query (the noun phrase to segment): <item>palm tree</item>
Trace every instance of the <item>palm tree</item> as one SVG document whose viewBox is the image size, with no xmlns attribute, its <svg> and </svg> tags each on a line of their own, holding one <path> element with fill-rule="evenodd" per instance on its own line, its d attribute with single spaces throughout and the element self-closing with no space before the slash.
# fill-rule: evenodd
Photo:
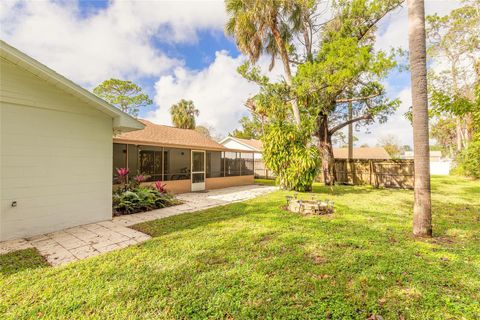
<svg viewBox="0 0 480 320">
<path fill-rule="evenodd" d="M 186 129 L 195 129 L 196 125 L 195 117 L 199 115 L 199 110 L 195 108 L 193 101 L 189 100 L 181 99 L 178 103 L 171 106 L 170 111 L 173 123 L 176 127 Z"/>
<path fill-rule="evenodd" d="M 244 54 L 248 56 L 253 63 L 257 62 L 261 54 L 265 52 L 271 55 L 272 61 L 269 69 L 273 68 L 275 58 L 279 55 L 283 64 L 286 81 L 288 85 L 292 85 L 292 74 L 288 54 L 287 46 L 292 37 L 292 29 L 285 21 L 285 16 L 294 13 L 297 8 L 294 1 L 276 0 L 226 0 L 226 10 L 230 17 L 226 25 L 226 33 L 234 37 L 238 48 Z M 300 126 L 300 115 L 298 107 L 295 101 L 292 101 L 292 110 L 296 124 Z"/>
<path fill-rule="evenodd" d="M 413 112 L 413 131 L 414 153 L 414 165 L 415 173 L 413 227 L 413 232 L 414 236 L 424 236 L 428 237 L 432 236 L 431 200 L 430 183 L 429 146 L 428 111 L 427 82 L 426 55 L 425 14 L 424 0 L 408 0 L 409 38 L 409 48 Z"/>
</svg>

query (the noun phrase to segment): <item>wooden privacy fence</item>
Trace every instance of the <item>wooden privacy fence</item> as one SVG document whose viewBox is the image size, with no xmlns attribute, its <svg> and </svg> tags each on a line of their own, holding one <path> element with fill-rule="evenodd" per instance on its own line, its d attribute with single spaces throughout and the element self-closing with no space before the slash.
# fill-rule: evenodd
<svg viewBox="0 0 480 320">
<path fill-rule="evenodd" d="M 413 160 L 397 159 L 376 160 L 370 159 L 355 159 L 351 160 L 343 159 L 335 159 L 336 178 L 338 184 L 367 185 L 371 185 L 376 187 L 397 188 L 404 188 L 411 189 L 414 185 L 414 164 Z M 262 159 L 256 159 L 254 168 L 255 174 L 255 178 L 268 179 L 275 179 L 274 173 L 266 167 Z M 320 172 L 317 181 L 323 181 L 323 173 Z"/>
<path fill-rule="evenodd" d="M 356 159 L 352 160 L 342 159 L 336 159 L 335 164 L 337 183 L 359 185 L 372 185 L 376 187 L 397 188 L 404 188 L 411 189 L 414 185 L 414 164 L 413 160 L 397 159 L 376 160 L 364 159 Z"/>
</svg>

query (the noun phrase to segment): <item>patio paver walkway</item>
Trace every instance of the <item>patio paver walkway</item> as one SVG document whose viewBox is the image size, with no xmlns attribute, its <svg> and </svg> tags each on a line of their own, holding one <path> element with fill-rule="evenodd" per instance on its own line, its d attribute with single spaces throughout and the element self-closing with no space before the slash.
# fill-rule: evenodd
<svg viewBox="0 0 480 320">
<path fill-rule="evenodd" d="M 19 239 L 0 242 L 0 254 L 35 247 L 46 259 L 52 266 L 61 265 L 74 261 L 122 248 L 148 240 L 150 236 L 127 227 L 143 222 L 150 221 L 184 213 L 197 211 L 254 198 L 260 195 L 274 191 L 277 188 L 254 185 L 249 185 L 215 190 L 199 193 L 187 193 L 176 196 L 185 203 L 176 206 L 135 214 L 115 217 L 110 221 L 106 221 L 79 226 L 52 233 L 46 234 L 24 239 Z"/>
</svg>

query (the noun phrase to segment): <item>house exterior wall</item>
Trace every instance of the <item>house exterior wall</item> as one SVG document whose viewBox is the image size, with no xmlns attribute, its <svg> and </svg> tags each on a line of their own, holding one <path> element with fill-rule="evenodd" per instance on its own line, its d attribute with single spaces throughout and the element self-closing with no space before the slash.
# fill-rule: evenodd
<svg viewBox="0 0 480 320">
<path fill-rule="evenodd" d="M 167 191 L 174 194 L 185 193 L 190 192 L 191 190 L 191 181 L 190 179 L 188 180 L 179 180 L 167 181 L 161 182 L 166 185 L 166 187 Z"/>
<path fill-rule="evenodd" d="M 262 159 L 262 153 L 259 153 L 254 151 L 253 149 L 238 142 L 230 139 L 227 139 L 221 144 L 225 147 L 230 149 L 243 150 L 253 152 L 255 152 L 254 155 L 254 159 Z"/>
<path fill-rule="evenodd" d="M 229 177 L 207 178 L 206 181 L 206 189 L 209 190 L 218 189 L 235 186 L 249 185 L 254 184 L 254 178 L 253 174 L 248 176 L 237 176 Z"/>
<path fill-rule="evenodd" d="M 166 186 L 165 187 L 168 192 L 174 194 L 186 193 L 191 192 L 191 180 L 189 179 L 187 180 L 180 180 L 162 181 L 161 183 Z M 141 185 L 143 187 L 153 187 L 155 182 L 142 182 Z M 113 184 L 113 190 L 117 190 L 123 186 L 119 184 Z"/>
<path fill-rule="evenodd" d="M 253 151 L 252 149 L 245 146 L 246 145 L 241 144 L 236 141 L 232 140 L 228 140 L 223 143 L 223 145 L 226 147 L 231 149 L 244 150 L 249 151 Z"/>
<path fill-rule="evenodd" d="M 208 190 L 218 189 L 230 187 L 237 186 L 249 185 L 254 184 L 254 178 L 253 174 L 248 176 L 236 176 L 228 177 L 206 178 L 205 183 L 205 189 Z M 174 181 L 162 181 L 162 184 L 165 184 L 167 191 L 174 194 L 185 193 L 191 192 L 191 180 L 176 180 Z M 141 184 L 144 186 L 152 186 L 155 182 L 146 182 Z M 112 187 L 116 189 L 121 186 L 117 184 Z"/>
<path fill-rule="evenodd" d="M 31 236 L 54 231 L 82 224 L 111 219 L 112 215 L 111 203 L 112 177 L 112 118 L 19 67 L 1 58 L 0 115 L 1 142 L 0 147 L 0 240 Z M 16 207 L 12 207 L 13 201 L 17 203 Z"/>
<path fill-rule="evenodd" d="M 431 159 L 430 164 L 430 174 L 435 175 L 449 175 L 450 173 L 452 163 L 453 162 L 448 160 L 444 161 L 432 161 Z"/>
</svg>

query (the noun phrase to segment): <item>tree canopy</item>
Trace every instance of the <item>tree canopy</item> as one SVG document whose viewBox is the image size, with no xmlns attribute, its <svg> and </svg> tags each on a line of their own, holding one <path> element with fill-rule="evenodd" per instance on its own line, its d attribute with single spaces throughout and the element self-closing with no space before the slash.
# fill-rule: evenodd
<svg viewBox="0 0 480 320">
<path fill-rule="evenodd" d="M 430 115 L 435 118 L 434 127 L 435 136 L 439 138 L 439 142 L 444 144 L 444 149 L 458 152 L 467 147 L 474 134 L 474 126 L 472 113 L 476 106 L 475 99 L 475 89 L 477 78 L 475 74 L 476 64 L 480 63 L 480 0 L 465 0 L 460 8 L 452 10 L 449 14 L 442 16 L 436 14 L 427 17 L 428 55 L 430 60 L 429 81 Z M 454 132 L 455 140 L 448 139 L 439 131 L 446 128 L 446 122 L 455 122 Z"/>
<path fill-rule="evenodd" d="M 400 142 L 398 138 L 395 136 L 391 134 L 383 136 L 382 136 L 378 138 L 378 142 L 377 145 L 384 148 L 387 153 L 393 158 L 399 158 L 401 154 L 405 151 L 409 151 L 404 149 L 405 145 L 404 147 L 400 146 Z M 409 148 L 408 144 L 406 147 Z"/>
<path fill-rule="evenodd" d="M 229 135 L 237 138 L 250 139 L 260 139 L 262 134 L 263 129 L 263 124 L 257 115 L 253 114 L 251 117 L 245 116 L 241 118 L 239 122 L 242 127 L 241 129 L 236 129 L 229 134 Z"/>
<path fill-rule="evenodd" d="M 471 176 L 480 177 L 480 114 L 480 103 L 478 96 L 480 72 L 480 0 L 463 0 L 462 6 L 443 16 L 435 14 L 427 17 L 428 55 L 430 68 L 428 73 L 429 83 L 430 113 L 432 120 L 431 135 L 442 148 L 445 153 L 456 159 L 457 172 Z"/>
<path fill-rule="evenodd" d="M 327 184 L 335 183 L 333 160 L 332 135 L 349 124 L 368 125 L 375 120 L 382 122 L 395 111 L 399 104 L 399 100 L 389 100 L 381 81 L 396 64 L 393 52 L 374 51 L 375 25 L 387 13 L 401 4 L 401 0 L 379 1 L 362 0 L 334 1 L 334 19 L 322 24 L 321 19 L 315 12 L 319 1 L 287 1 L 233 0 L 227 2 L 227 10 L 231 17 L 226 31 L 233 35 L 240 49 L 246 52 L 253 49 L 252 60 L 239 68 L 239 72 L 246 78 L 260 85 L 260 93 L 250 98 L 246 104 L 254 114 L 265 119 L 263 140 L 265 160 L 279 161 L 291 165 L 296 162 L 315 164 L 318 160 L 307 158 L 321 156 L 323 173 Z M 271 82 L 254 64 L 263 51 L 273 56 L 280 52 L 285 72 L 285 80 Z M 304 147 L 303 152 L 290 152 L 289 156 L 300 155 L 298 161 L 281 159 L 276 155 L 269 156 L 269 137 L 284 137 L 283 146 L 289 146 L 292 139 L 299 139 L 293 144 L 297 148 Z M 275 41 L 275 46 L 269 46 L 274 26 L 282 31 L 282 42 Z M 271 169 L 287 170 L 287 166 L 267 162 Z M 354 118 L 348 119 L 348 104 L 352 104 Z M 228 10 L 230 2 L 238 5 L 242 10 Z M 287 58 L 283 57 L 279 43 L 283 43 L 286 48 Z M 312 171 L 308 164 L 305 168 L 305 175 Z M 296 70 L 295 74 L 288 75 L 288 70 Z M 316 144 L 317 152 L 311 149 Z M 283 135 L 282 128 L 289 133 Z M 272 147 L 271 152 L 279 152 Z M 297 120 L 296 111 L 300 114 Z M 252 34 L 256 37 L 246 37 Z"/>
<path fill-rule="evenodd" d="M 195 106 L 192 100 L 181 99 L 179 102 L 171 106 L 170 111 L 172 121 L 175 126 L 179 128 L 188 129 L 195 129 L 196 125 L 196 121 L 195 117 L 199 116 L 199 110 L 195 108 Z"/>
<path fill-rule="evenodd" d="M 138 116 L 140 108 L 152 104 L 152 100 L 145 94 L 140 86 L 131 81 L 115 79 L 110 79 L 104 81 L 92 90 L 95 94 L 121 110 L 135 117 Z"/>
</svg>

